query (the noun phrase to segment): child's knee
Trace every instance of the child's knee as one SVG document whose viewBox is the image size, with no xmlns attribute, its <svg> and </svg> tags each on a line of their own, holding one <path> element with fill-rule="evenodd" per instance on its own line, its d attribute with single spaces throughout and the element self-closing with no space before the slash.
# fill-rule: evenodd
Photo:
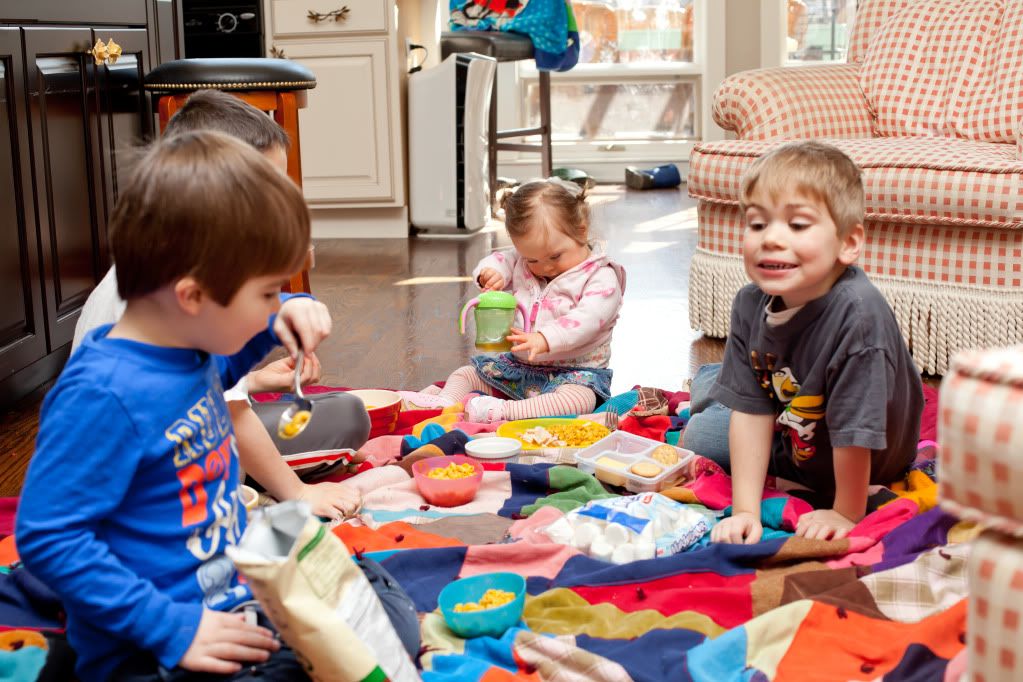
<svg viewBox="0 0 1023 682">
<path fill-rule="evenodd" d="M 597 397 L 594 391 L 586 386 L 576 385 L 563 385 L 555 391 L 570 398 L 573 404 L 577 409 L 577 414 L 585 414 L 592 413 L 596 407 Z"/>
<path fill-rule="evenodd" d="M 723 428 L 721 421 L 701 413 L 693 416 L 687 424 L 682 436 L 682 444 L 685 448 L 714 461 L 727 471 L 730 469 L 730 463 L 728 445 L 728 430 L 726 424 Z"/>
<path fill-rule="evenodd" d="M 468 366 L 463 366 L 455 370 L 452 374 L 452 376 L 457 376 L 469 379 L 475 378 L 477 374 L 476 369 L 470 365 L 466 365 Z"/>
</svg>

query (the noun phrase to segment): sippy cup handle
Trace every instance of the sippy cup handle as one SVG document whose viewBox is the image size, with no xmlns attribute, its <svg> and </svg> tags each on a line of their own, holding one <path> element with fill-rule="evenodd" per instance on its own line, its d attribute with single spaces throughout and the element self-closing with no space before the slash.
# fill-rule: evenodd
<svg viewBox="0 0 1023 682">
<path fill-rule="evenodd" d="M 463 308 L 460 315 L 459 332 L 464 335 L 466 322 L 469 310 L 479 303 L 479 297 L 477 296 L 467 302 Z"/>
<path fill-rule="evenodd" d="M 521 302 L 516 301 L 516 307 L 518 311 L 522 314 L 523 321 L 523 325 L 522 330 L 525 334 L 530 332 L 530 322 L 528 312 L 525 307 Z"/>
</svg>

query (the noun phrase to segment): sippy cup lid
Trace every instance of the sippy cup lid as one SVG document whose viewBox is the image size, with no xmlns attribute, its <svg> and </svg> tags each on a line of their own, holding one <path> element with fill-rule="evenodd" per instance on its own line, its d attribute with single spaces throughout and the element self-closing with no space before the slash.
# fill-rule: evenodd
<svg viewBox="0 0 1023 682">
<path fill-rule="evenodd" d="M 510 293 L 502 291 L 490 291 L 479 294 L 477 308 L 515 309 L 517 305 L 515 297 Z"/>
</svg>

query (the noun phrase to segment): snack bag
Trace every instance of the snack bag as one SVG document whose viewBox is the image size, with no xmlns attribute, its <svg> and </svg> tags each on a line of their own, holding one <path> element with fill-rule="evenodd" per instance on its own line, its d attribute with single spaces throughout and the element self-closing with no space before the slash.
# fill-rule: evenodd
<svg viewBox="0 0 1023 682">
<path fill-rule="evenodd" d="M 311 514 L 307 503 L 289 501 L 254 511 L 239 546 L 227 548 L 228 555 L 247 580 L 254 594 L 282 637 L 300 658 L 313 682 L 413 682 L 421 679 L 372 587 L 341 541 Z"/>
</svg>

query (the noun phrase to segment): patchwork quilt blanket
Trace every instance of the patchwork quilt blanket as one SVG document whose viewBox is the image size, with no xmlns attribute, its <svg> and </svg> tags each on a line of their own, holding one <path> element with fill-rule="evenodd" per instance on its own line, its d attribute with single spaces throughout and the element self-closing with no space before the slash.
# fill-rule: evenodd
<svg viewBox="0 0 1023 682">
<path fill-rule="evenodd" d="M 835 541 L 806 540 L 792 534 L 799 515 L 811 509 L 805 501 L 770 485 L 763 504 L 764 540 L 749 546 L 711 544 L 706 538 L 680 554 L 618 565 L 591 558 L 572 547 L 552 542 L 541 530 L 584 502 L 610 494 L 595 478 L 554 458 L 525 464 L 488 465 L 478 497 L 464 507 L 440 508 L 425 504 L 406 469 L 396 466 L 373 467 L 352 479 L 365 493 L 360 525 L 344 524 L 333 529 L 354 553 L 370 552 L 408 591 L 420 612 L 424 645 L 420 658 L 426 682 L 509 679 L 618 681 L 703 680 L 957 680 L 965 667 L 967 543 L 978 530 L 936 509 L 933 430 L 936 393 L 930 390 L 918 460 L 905 480 L 891 488 L 873 488 L 869 513 L 847 538 Z M 527 602 L 521 623 L 498 638 L 459 639 L 446 627 L 438 610 L 437 595 L 451 580 L 493 571 L 513 571 L 527 578 Z M 663 494 L 717 517 L 730 504 L 730 480 L 711 462 L 699 457 L 690 464 L 683 484 Z M 460 448 L 449 432 L 435 444 L 411 442 L 452 452 Z M 382 453 L 402 439 L 376 443 Z M 416 454 L 403 442 L 406 460 Z"/>
<path fill-rule="evenodd" d="M 362 490 L 364 502 L 358 519 L 331 528 L 353 553 L 373 556 L 396 578 L 413 599 L 420 616 L 423 645 L 418 658 L 425 682 L 526 680 L 568 682 L 788 680 L 957 680 L 965 673 L 966 565 L 970 544 L 978 529 L 936 508 L 935 453 L 936 391 L 928 389 L 917 460 L 905 480 L 889 488 L 872 488 L 868 514 L 845 539 L 833 541 L 806 540 L 792 534 L 798 520 L 811 506 L 770 479 L 763 501 L 764 538 L 755 545 L 714 545 L 705 537 L 681 553 L 619 565 L 591 558 L 574 547 L 553 542 L 542 530 L 589 501 L 616 495 L 558 450 L 540 451 L 516 464 L 487 464 L 479 494 L 466 506 L 448 508 L 432 507 L 420 496 L 410 473 L 411 462 L 426 456 L 463 452 L 468 434 L 488 427 L 458 423 L 458 415 L 403 411 L 398 434 L 373 439 L 364 449 L 368 459 L 335 476 Z M 34 679 L 56 656 L 60 629 L 59 606 L 38 587 L 0 580 L 0 680 Z M 436 603 L 441 589 L 452 580 L 494 571 L 511 571 L 526 577 L 527 596 L 522 621 L 499 637 L 459 638 L 447 628 Z M 690 460 L 682 483 L 662 493 L 716 521 L 730 505 L 730 479 L 709 459 Z M 667 415 L 622 419 L 622 428 L 669 441 L 677 440 L 677 424 Z M 0 535 L 9 535 L 14 503 L 0 509 Z M 11 536 L 0 542 L 0 554 L 16 560 Z M 636 395 L 613 399 L 623 414 Z"/>
</svg>

